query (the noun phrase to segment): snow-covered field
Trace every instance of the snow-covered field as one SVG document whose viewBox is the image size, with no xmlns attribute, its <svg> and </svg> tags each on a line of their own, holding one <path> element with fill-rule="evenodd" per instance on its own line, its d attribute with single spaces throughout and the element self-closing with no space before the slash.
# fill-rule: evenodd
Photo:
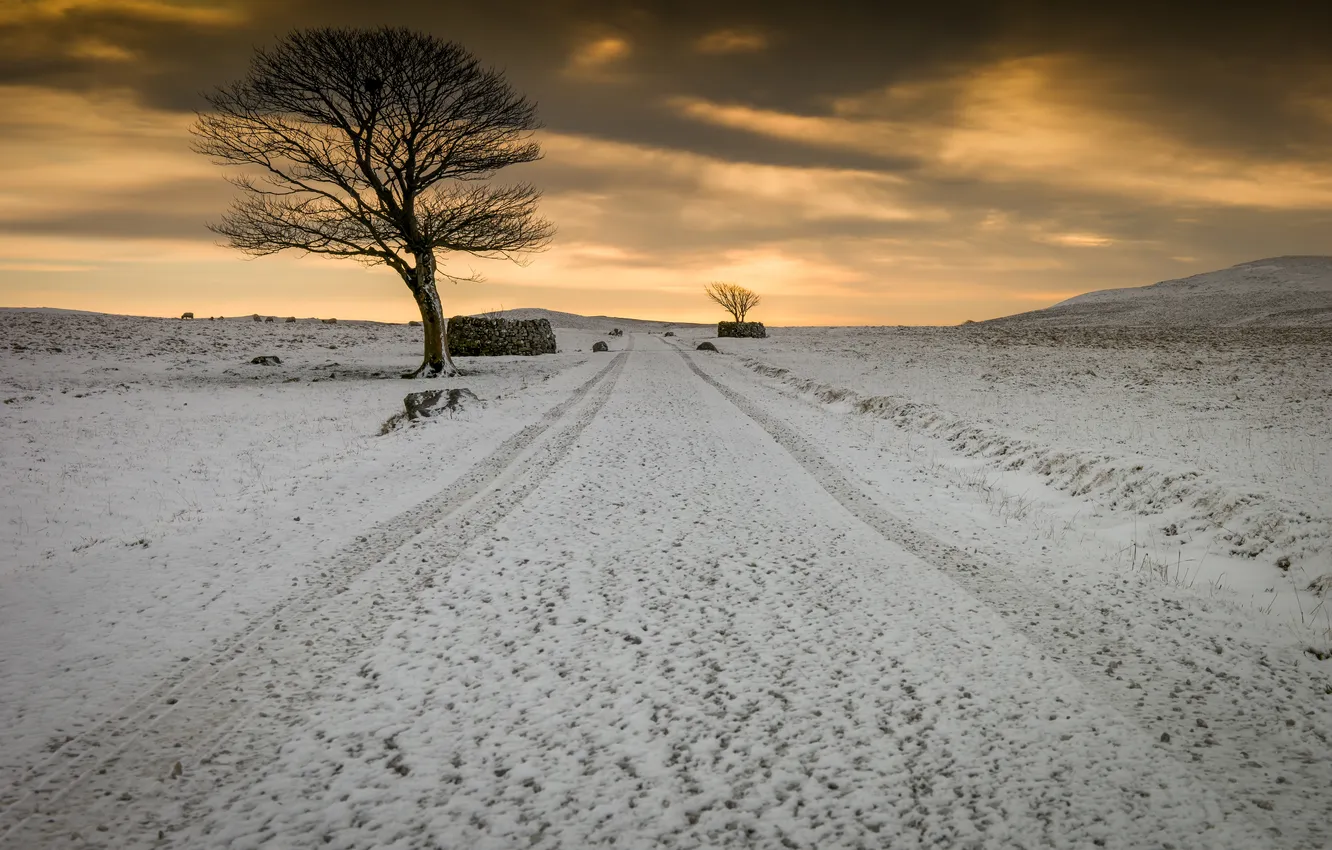
<svg viewBox="0 0 1332 850">
<path fill-rule="evenodd" d="M 560 355 L 462 360 L 465 377 L 407 384 L 395 375 L 419 359 L 419 329 L 369 323 L 188 321 L 3 309 L 0 343 L 0 647 L 0 847 L 944 847 L 1325 847 L 1332 843 L 1332 660 L 1332 619 L 1309 583 L 1329 572 L 1330 331 L 1071 331 L 1031 328 L 777 330 L 769 340 L 717 340 L 721 355 L 693 352 L 705 328 L 605 337 L 598 318 L 559 332 Z M 466 385 L 482 400 L 450 417 L 379 433 L 408 390 Z"/>
<path fill-rule="evenodd" d="M 396 377 L 419 363 L 420 328 L 370 323 L 275 322 L 145 319 L 109 315 L 0 310 L 0 448 L 3 584 L 0 645 L 26 649 L 4 652 L 0 722 L 8 731 L 0 777 L 11 781 L 29 754 L 56 747 L 76 718 L 106 712 L 137 692 L 140 681 L 228 637 L 310 580 L 310 562 L 329 556 L 375 523 L 424 501 L 596 371 L 586 353 L 476 360 L 466 382 L 485 406 L 380 439 L 377 432 L 414 386 Z M 251 365 L 261 355 L 277 355 L 280 366 Z"/>
<path fill-rule="evenodd" d="M 1232 590 L 1236 599 L 1297 617 L 1322 601 L 1296 592 L 1317 590 L 1332 572 L 1332 328 L 1059 328 L 1043 326 L 968 326 L 960 328 L 775 329 L 768 340 L 724 341 L 721 346 L 774 385 L 839 411 L 868 428 L 892 427 L 902 436 L 923 438 L 905 449 L 913 458 L 951 472 L 986 495 L 995 511 L 1042 527 L 1051 537 L 1096 533 L 1145 568 L 1178 580 Z M 1315 621 L 1330 628 L 1323 607 Z"/>
</svg>

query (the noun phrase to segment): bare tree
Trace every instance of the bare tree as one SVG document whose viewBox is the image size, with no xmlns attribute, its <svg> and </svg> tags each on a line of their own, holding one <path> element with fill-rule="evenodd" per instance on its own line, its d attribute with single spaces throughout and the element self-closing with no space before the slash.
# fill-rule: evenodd
<svg viewBox="0 0 1332 850">
<path fill-rule="evenodd" d="M 531 135 L 538 126 L 535 105 L 511 89 L 500 73 L 485 68 L 461 45 L 404 29 L 316 29 L 292 32 L 271 49 L 257 51 L 245 78 L 205 95 L 213 110 L 199 114 L 194 130 L 196 151 L 243 170 L 229 179 L 243 192 L 213 230 L 249 256 L 265 256 L 289 249 L 389 266 L 401 276 L 421 309 L 425 353 L 421 366 L 404 377 L 457 371 L 448 355 L 447 330 L 435 278 L 466 280 L 439 270 L 435 253 L 445 251 L 518 261 L 522 252 L 545 248 L 554 232 L 551 223 L 535 215 L 540 193 L 530 185 L 496 186 L 485 181 L 502 167 L 539 160 L 542 151 Z"/>
<path fill-rule="evenodd" d="M 725 282 L 712 282 L 705 285 L 705 292 L 709 298 L 722 307 L 733 316 L 735 323 L 744 322 L 748 311 L 758 305 L 762 299 L 758 294 L 737 284 Z"/>
</svg>

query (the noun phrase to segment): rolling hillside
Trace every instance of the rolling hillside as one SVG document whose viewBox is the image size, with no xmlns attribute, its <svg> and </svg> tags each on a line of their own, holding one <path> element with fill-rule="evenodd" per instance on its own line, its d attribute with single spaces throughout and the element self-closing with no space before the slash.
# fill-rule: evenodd
<svg viewBox="0 0 1332 850">
<path fill-rule="evenodd" d="M 1157 283 L 1150 286 L 1103 290 L 1083 294 L 1044 309 L 991 320 L 985 324 L 1006 323 L 1088 326 L 1263 327 L 1332 327 L 1332 256 L 1289 256 L 1253 261 L 1222 270 Z"/>
</svg>

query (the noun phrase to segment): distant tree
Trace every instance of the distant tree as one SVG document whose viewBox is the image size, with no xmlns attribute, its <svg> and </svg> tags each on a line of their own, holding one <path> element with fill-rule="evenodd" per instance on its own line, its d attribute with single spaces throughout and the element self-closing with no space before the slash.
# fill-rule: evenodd
<svg viewBox="0 0 1332 850">
<path fill-rule="evenodd" d="M 761 300 L 759 295 L 737 284 L 724 282 L 712 282 L 705 285 L 705 292 L 709 298 L 722 307 L 733 316 L 735 322 L 744 322 L 747 312 L 758 305 Z"/>
<path fill-rule="evenodd" d="M 258 50 L 244 79 L 205 95 L 212 109 L 199 115 L 193 130 L 196 151 L 244 170 L 230 179 L 243 193 L 213 229 L 249 256 L 265 256 L 289 249 L 389 266 L 402 277 L 421 311 L 425 353 L 421 366 L 402 377 L 457 372 L 448 353 L 447 327 L 436 286 L 437 275 L 456 281 L 465 279 L 438 270 L 437 251 L 519 261 L 520 253 L 545 247 L 554 232 L 551 224 L 535 215 L 540 193 L 530 185 L 496 186 L 485 181 L 503 167 L 538 160 L 542 151 L 531 135 L 538 126 L 534 104 L 512 90 L 499 72 L 485 68 L 461 45 L 404 29 L 316 29 L 292 32 L 270 50 Z"/>
</svg>

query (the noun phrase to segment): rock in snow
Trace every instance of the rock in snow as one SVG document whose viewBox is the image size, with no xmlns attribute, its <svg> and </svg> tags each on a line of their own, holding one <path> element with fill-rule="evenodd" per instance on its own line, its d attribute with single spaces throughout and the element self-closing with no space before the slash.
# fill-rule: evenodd
<svg viewBox="0 0 1332 850">
<path fill-rule="evenodd" d="M 409 419 L 427 418 L 436 415 L 443 410 L 452 414 L 460 411 L 471 402 L 479 401 L 478 397 L 468 388 L 452 388 L 430 390 L 411 393 L 404 397 L 404 406 Z"/>
</svg>

